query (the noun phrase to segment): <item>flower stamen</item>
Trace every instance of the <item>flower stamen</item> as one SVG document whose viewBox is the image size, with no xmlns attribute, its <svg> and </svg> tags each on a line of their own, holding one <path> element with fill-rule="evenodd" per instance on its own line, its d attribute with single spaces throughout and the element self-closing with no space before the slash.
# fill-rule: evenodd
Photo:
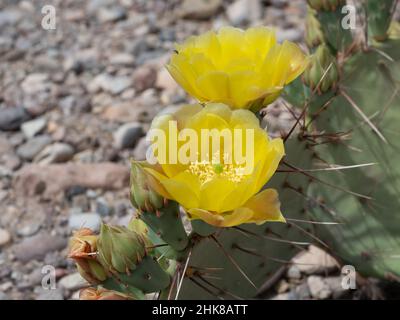
<svg viewBox="0 0 400 320">
<path fill-rule="evenodd" d="M 211 180 L 217 176 L 224 177 L 233 182 L 238 183 L 242 181 L 245 177 L 244 170 L 244 166 L 240 165 L 233 164 L 229 164 L 213 163 L 209 161 L 197 161 L 190 163 L 188 168 L 189 172 L 197 176 L 202 184 L 203 184 Z"/>
</svg>

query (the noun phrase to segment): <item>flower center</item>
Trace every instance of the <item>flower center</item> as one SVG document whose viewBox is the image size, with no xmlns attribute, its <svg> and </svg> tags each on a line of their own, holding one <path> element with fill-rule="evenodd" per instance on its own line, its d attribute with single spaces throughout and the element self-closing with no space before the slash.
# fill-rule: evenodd
<svg viewBox="0 0 400 320">
<path fill-rule="evenodd" d="M 207 182 L 213 179 L 218 176 L 227 178 L 231 181 L 238 183 L 242 181 L 245 177 L 244 170 L 244 166 L 240 165 L 233 164 L 213 163 L 209 161 L 196 161 L 189 164 L 188 168 L 189 172 L 197 176 L 202 184 Z"/>
</svg>

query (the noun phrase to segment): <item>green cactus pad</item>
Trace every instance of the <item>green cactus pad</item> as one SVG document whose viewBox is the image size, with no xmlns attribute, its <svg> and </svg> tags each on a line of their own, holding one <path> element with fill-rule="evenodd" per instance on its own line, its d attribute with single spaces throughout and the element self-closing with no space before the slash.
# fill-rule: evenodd
<svg viewBox="0 0 400 320">
<path fill-rule="evenodd" d="M 312 151 L 315 156 L 314 167 L 331 165 L 352 166 L 374 163 L 374 165 L 344 170 L 318 171 L 311 174 L 317 179 L 329 182 L 330 186 L 312 180 L 308 189 L 308 197 L 319 200 L 309 203 L 309 210 L 315 220 L 322 222 L 334 222 L 338 225 L 319 224 L 315 226 L 315 234 L 327 244 L 333 253 L 344 263 L 354 265 L 357 271 L 363 275 L 391 279 L 400 277 L 400 200 L 400 168 L 399 164 L 400 136 L 399 124 L 400 120 L 400 41 L 387 41 L 377 48 L 372 48 L 367 52 L 360 52 L 346 61 L 338 95 L 333 97 L 330 106 L 323 109 L 322 104 L 313 102 L 310 106 L 310 114 L 318 115 L 314 122 L 315 137 Z M 294 97 L 310 91 L 299 90 L 299 86 L 290 90 L 299 92 Z"/>
</svg>

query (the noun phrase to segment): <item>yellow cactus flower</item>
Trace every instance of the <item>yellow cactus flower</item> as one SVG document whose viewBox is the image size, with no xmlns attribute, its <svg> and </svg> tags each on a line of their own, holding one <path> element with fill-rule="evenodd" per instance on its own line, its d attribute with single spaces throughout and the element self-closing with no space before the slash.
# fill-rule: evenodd
<svg viewBox="0 0 400 320">
<path fill-rule="evenodd" d="M 223 27 L 218 32 L 210 31 L 199 36 L 193 36 L 180 45 L 176 45 L 176 49 L 168 65 L 166 66 L 173 78 L 192 96 L 196 98 L 201 102 L 218 102 L 226 104 L 234 109 L 243 108 L 256 111 L 270 103 L 278 97 L 284 86 L 299 76 L 304 70 L 307 64 L 307 58 L 297 45 L 286 40 L 281 44 L 277 43 L 275 32 L 267 27 L 256 27 L 250 28 L 245 31 L 231 27 Z"/>
<path fill-rule="evenodd" d="M 203 108 L 200 104 L 183 106 L 174 113 L 159 116 L 154 120 L 149 133 L 163 133 L 165 137 L 164 141 L 153 139 L 152 150 L 158 163 L 151 165 L 147 162 L 140 165 L 154 177 L 159 186 L 152 186 L 165 198 L 174 200 L 181 204 L 192 219 L 201 219 L 212 225 L 220 227 L 228 227 L 246 223 L 262 223 L 266 221 L 285 221 L 280 211 L 280 205 L 277 191 L 273 189 L 260 190 L 273 175 L 284 153 L 284 148 L 282 138 L 270 140 L 266 132 L 259 127 L 259 121 L 253 113 L 247 110 L 231 110 L 226 104 L 210 103 Z"/>
</svg>

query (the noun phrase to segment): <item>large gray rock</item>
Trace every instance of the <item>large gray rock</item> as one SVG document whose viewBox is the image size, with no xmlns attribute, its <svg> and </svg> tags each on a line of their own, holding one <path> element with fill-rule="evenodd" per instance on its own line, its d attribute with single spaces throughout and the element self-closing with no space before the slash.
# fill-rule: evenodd
<svg viewBox="0 0 400 320">
<path fill-rule="evenodd" d="M 30 139 L 31 138 L 32 138 L 39 133 L 44 129 L 47 123 L 46 119 L 44 117 L 40 117 L 33 120 L 28 121 L 22 124 L 21 129 L 26 138 Z"/>
<path fill-rule="evenodd" d="M 256 23 L 262 16 L 262 8 L 260 0 L 238 0 L 229 5 L 226 12 L 229 19 L 232 24 L 236 26 L 242 25 L 248 23 Z"/>
<path fill-rule="evenodd" d="M 59 236 L 52 236 L 48 234 L 39 234 L 32 237 L 26 238 L 20 243 L 14 246 L 13 250 L 16 258 L 24 263 L 34 259 L 38 260 L 42 260 L 48 253 L 60 250 L 65 248 L 67 244 L 67 240 Z"/>
<path fill-rule="evenodd" d="M 141 124 L 137 122 L 132 122 L 134 123 L 127 123 L 119 127 L 117 131 L 114 134 L 114 139 L 115 147 L 119 149 L 129 148 L 134 147 L 139 139 L 143 134 L 143 130 Z"/>
<path fill-rule="evenodd" d="M 18 147 L 17 151 L 17 155 L 26 160 L 33 160 L 34 157 L 42 150 L 48 145 L 50 144 L 52 140 L 50 136 L 46 135 L 40 135 L 28 140 L 28 141 Z"/>
<path fill-rule="evenodd" d="M 88 282 L 78 273 L 80 272 L 75 272 L 64 277 L 60 280 L 58 284 L 62 287 L 68 290 L 75 290 L 80 289 L 88 285 Z"/>
<path fill-rule="evenodd" d="M 196 19 L 209 19 L 221 8 L 222 4 L 222 0 L 184 0 L 182 4 L 180 13 L 183 18 Z"/>
<path fill-rule="evenodd" d="M 74 186 L 80 186 L 84 188 L 99 189 L 116 189 L 125 188 L 129 183 L 129 167 L 119 164 L 105 162 L 105 163 L 82 164 L 74 163 L 44 165 L 34 164 L 25 166 L 15 174 L 13 183 L 15 192 L 18 197 L 27 197 L 39 194 L 46 198 L 51 198 Z"/>
<path fill-rule="evenodd" d="M 64 143 L 55 143 L 45 147 L 35 158 L 34 161 L 35 162 L 42 164 L 60 163 L 69 161 L 73 157 L 74 153 L 74 149 L 71 145 Z"/>
<path fill-rule="evenodd" d="M 20 128 L 21 124 L 30 119 L 30 116 L 23 107 L 11 107 L 13 108 L 8 108 L 0 109 L 0 130 L 6 131 L 10 131 L 17 130 Z"/>
</svg>

